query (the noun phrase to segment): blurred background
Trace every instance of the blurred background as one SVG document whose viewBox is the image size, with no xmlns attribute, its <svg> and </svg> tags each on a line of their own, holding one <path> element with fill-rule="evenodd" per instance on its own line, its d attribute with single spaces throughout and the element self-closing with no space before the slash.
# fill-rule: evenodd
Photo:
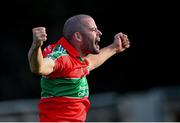
<svg viewBox="0 0 180 123">
<path fill-rule="evenodd" d="M 28 64 L 27 54 L 32 42 L 32 28 L 38 26 L 43 26 L 47 28 L 48 40 L 42 47 L 46 47 L 48 44 L 56 42 L 62 35 L 62 28 L 65 21 L 70 17 L 76 14 L 89 14 L 94 18 L 99 29 L 103 34 L 101 40 L 100 46 L 104 47 L 112 43 L 114 35 L 119 32 L 123 32 L 128 35 L 131 42 L 131 47 L 124 52 L 114 56 L 96 70 L 92 71 L 88 77 L 90 89 L 90 93 L 91 107 L 88 116 L 87 121 L 99 121 L 103 122 L 124 121 L 144 121 L 180 121 L 180 101 L 179 56 L 179 31 L 180 21 L 178 16 L 180 16 L 178 4 L 172 1 L 163 2 L 147 1 L 130 1 L 124 0 L 114 1 L 80 0 L 76 1 L 70 0 L 20 0 L 16 1 L 3 1 L 0 6 L 1 26 L 0 33 L 1 39 L 0 58 L 1 67 L 0 74 L 0 121 L 39 121 L 38 116 L 37 104 L 39 103 L 40 93 L 40 77 L 31 73 Z"/>
</svg>

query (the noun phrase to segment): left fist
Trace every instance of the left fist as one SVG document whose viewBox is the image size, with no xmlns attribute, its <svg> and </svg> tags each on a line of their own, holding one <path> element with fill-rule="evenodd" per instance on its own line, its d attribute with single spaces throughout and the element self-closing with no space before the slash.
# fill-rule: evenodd
<svg viewBox="0 0 180 123">
<path fill-rule="evenodd" d="M 116 49 L 116 52 L 121 52 L 130 47 L 130 43 L 127 35 L 122 33 L 119 33 L 115 35 L 114 38 L 114 42 L 113 43 Z"/>
</svg>

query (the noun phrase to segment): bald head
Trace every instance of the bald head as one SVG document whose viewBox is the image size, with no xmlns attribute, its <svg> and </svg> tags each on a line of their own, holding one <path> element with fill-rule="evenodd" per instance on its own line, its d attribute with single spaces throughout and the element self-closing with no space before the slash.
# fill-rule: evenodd
<svg viewBox="0 0 180 123">
<path fill-rule="evenodd" d="M 92 18 L 92 17 L 88 15 L 80 14 L 81 15 L 76 15 L 69 18 L 65 23 L 63 29 L 63 33 L 64 37 L 68 39 L 69 41 L 71 39 L 73 34 L 76 32 L 82 32 L 83 30 L 83 25 L 84 27 L 83 20 L 84 19 L 88 18 Z"/>
</svg>

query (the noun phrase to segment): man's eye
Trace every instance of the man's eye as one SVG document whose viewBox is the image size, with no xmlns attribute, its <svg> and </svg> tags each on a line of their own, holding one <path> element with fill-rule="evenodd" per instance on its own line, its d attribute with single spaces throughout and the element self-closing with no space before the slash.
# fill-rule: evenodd
<svg viewBox="0 0 180 123">
<path fill-rule="evenodd" d="M 96 28 L 92 28 L 91 31 L 97 31 L 97 29 Z"/>
</svg>

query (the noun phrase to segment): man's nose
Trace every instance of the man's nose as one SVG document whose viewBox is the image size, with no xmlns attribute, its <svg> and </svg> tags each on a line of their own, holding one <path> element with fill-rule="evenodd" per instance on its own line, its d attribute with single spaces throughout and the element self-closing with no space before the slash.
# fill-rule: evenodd
<svg viewBox="0 0 180 123">
<path fill-rule="evenodd" d="M 102 34 L 102 33 L 99 29 L 97 32 L 100 37 Z"/>
</svg>

